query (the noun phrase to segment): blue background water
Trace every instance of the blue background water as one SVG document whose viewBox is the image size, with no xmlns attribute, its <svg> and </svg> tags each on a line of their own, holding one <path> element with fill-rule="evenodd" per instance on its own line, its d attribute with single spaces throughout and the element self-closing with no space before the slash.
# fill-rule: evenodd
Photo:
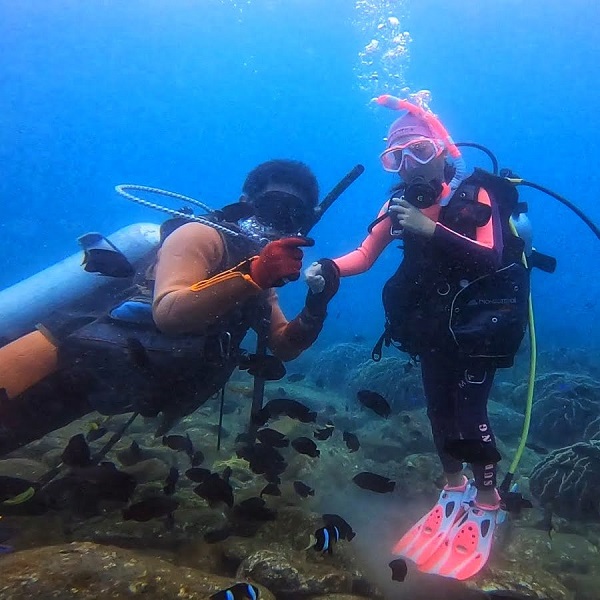
<svg viewBox="0 0 600 600">
<path fill-rule="evenodd" d="M 159 215 L 121 200 L 112 189 L 119 182 L 143 183 L 189 194 L 217 207 L 236 199 L 245 174 L 257 163 L 273 157 L 293 157 L 311 164 L 325 192 L 358 161 L 368 170 L 313 231 L 318 243 L 307 259 L 344 254 L 360 243 L 394 179 L 379 168 L 378 157 L 387 126 L 395 114 L 368 106 L 369 95 L 359 88 L 355 70 L 358 53 L 369 40 L 352 22 L 361 17 L 351 0 L 254 0 L 249 4 L 213 0 L 81 1 L 0 0 L 0 290 L 77 250 L 75 237 L 88 230 L 112 231 L 133 221 L 157 221 Z M 433 106 L 455 139 L 477 141 L 494 149 L 502 165 L 564 194 L 599 223 L 597 158 L 599 154 L 600 62 L 595 38 L 600 8 L 590 1 L 543 3 L 513 0 L 450 3 L 443 0 L 404 1 L 410 17 L 402 25 L 412 33 L 411 59 L 406 82 L 413 89 L 432 89 Z M 598 240 L 571 212 L 548 197 L 525 190 L 536 232 L 536 247 L 559 258 L 557 274 L 534 273 L 536 313 L 543 344 L 596 346 L 600 336 L 598 320 Z M 323 341 L 358 334 L 374 340 L 381 330 L 380 289 L 401 258 L 392 245 L 368 274 L 345 281 L 333 305 Z M 282 304 L 289 315 L 300 307 L 305 293 L 301 283 L 283 289 Z M 466 153 L 470 165 L 488 166 L 483 156 Z"/>
</svg>

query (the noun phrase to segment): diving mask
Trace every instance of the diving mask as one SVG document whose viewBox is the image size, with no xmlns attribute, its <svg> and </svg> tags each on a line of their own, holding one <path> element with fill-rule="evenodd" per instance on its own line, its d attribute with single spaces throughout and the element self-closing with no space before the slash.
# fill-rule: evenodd
<svg viewBox="0 0 600 600">
<path fill-rule="evenodd" d="M 381 163 L 385 171 L 397 173 L 402 169 L 407 169 L 409 158 L 418 164 L 423 165 L 427 164 L 442 153 L 444 149 L 443 145 L 434 139 L 424 137 L 420 137 L 415 139 L 410 140 L 403 144 L 395 144 L 386 149 L 380 156 Z"/>
<path fill-rule="evenodd" d="M 307 206 L 304 200 L 298 196 L 284 191 L 273 190 L 262 193 L 252 200 L 255 220 L 263 226 L 277 231 L 281 234 L 298 234 L 307 223 L 312 212 Z"/>
</svg>

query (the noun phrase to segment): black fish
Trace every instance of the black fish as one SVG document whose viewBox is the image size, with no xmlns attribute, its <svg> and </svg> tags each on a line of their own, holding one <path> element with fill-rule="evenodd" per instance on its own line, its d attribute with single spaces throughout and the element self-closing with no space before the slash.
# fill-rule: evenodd
<svg viewBox="0 0 600 600">
<path fill-rule="evenodd" d="M 126 466 L 132 466 L 143 460 L 144 460 L 144 455 L 142 450 L 137 441 L 134 440 L 129 447 L 123 450 L 117 451 L 116 455 L 120 463 Z"/>
<path fill-rule="evenodd" d="M 530 500 L 523 497 L 520 493 L 514 492 L 510 492 L 501 494 L 501 508 L 506 511 L 515 515 L 519 515 L 523 509 L 531 509 L 533 506 Z"/>
<path fill-rule="evenodd" d="M 402 415 L 400 419 L 403 424 L 407 424 L 411 422 L 411 418 L 409 415 L 405 414 L 403 415 Z"/>
<path fill-rule="evenodd" d="M 320 389 L 324 388 L 325 384 L 325 382 L 323 378 L 322 377 L 318 377 L 315 381 L 315 383 L 316 387 Z"/>
<path fill-rule="evenodd" d="M 174 435 L 168 435 L 163 436 L 162 440 L 162 444 L 172 449 L 172 450 L 185 452 L 190 458 L 194 456 L 194 451 L 192 442 L 188 434 L 185 436 L 172 434 Z"/>
<path fill-rule="evenodd" d="M 409 373 L 413 368 L 414 367 L 413 362 L 412 363 L 409 359 L 403 366 L 403 370 L 405 374 Z"/>
<path fill-rule="evenodd" d="M 361 404 L 370 409 L 380 416 L 388 418 L 391 413 L 391 408 L 387 401 L 379 393 L 368 390 L 360 390 L 357 394 L 358 399 Z"/>
<path fill-rule="evenodd" d="M 193 490 L 196 494 L 206 500 L 211 508 L 215 507 L 218 503 L 223 502 L 231 508 L 234 503 L 234 497 L 232 488 L 230 484 L 215 473 L 212 473 L 198 485 Z"/>
<path fill-rule="evenodd" d="M 262 443 L 258 443 L 250 445 L 246 445 L 236 450 L 237 457 L 248 461 L 250 465 L 250 469 L 257 474 L 264 474 L 268 473 L 277 475 L 284 472 L 287 466 L 284 457 L 277 449 Z"/>
<path fill-rule="evenodd" d="M 185 473 L 185 476 L 192 481 L 197 483 L 201 483 L 207 479 L 211 475 L 211 471 L 208 469 L 196 467 L 188 469 Z"/>
<path fill-rule="evenodd" d="M 210 596 L 210 600 L 246 600 L 244 599 L 257 600 L 260 598 L 260 592 L 257 587 L 248 583 L 238 583 L 226 589 L 221 590 Z"/>
<path fill-rule="evenodd" d="M 524 445 L 528 448 L 539 454 L 544 455 L 548 454 L 549 450 L 542 446 L 536 444 L 532 442 L 528 442 Z"/>
<path fill-rule="evenodd" d="M 92 463 L 91 452 L 83 434 L 78 434 L 72 437 L 71 437 L 61 456 L 61 459 L 64 464 L 71 467 L 87 467 Z"/>
<path fill-rule="evenodd" d="M 360 444 L 358 439 L 356 435 L 350 432 L 344 431 L 343 434 L 343 439 L 347 446 L 350 452 L 355 452 L 360 449 Z"/>
<path fill-rule="evenodd" d="M 282 361 L 273 355 L 259 356 L 255 354 L 247 354 L 240 357 L 239 366 L 240 371 L 246 370 L 250 375 L 255 376 L 268 381 L 274 381 L 282 379 L 286 373 L 286 369 Z"/>
<path fill-rule="evenodd" d="M 305 484 L 301 481 L 294 481 L 293 485 L 295 490 L 297 494 L 303 498 L 307 498 L 309 496 L 314 496 L 314 489 Z"/>
<path fill-rule="evenodd" d="M 261 491 L 259 495 L 261 498 L 263 495 L 280 496 L 281 496 L 281 491 L 276 483 L 268 483 Z"/>
<path fill-rule="evenodd" d="M 379 493 L 385 493 L 392 492 L 395 487 L 395 482 L 386 477 L 369 472 L 362 472 L 352 478 L 355 484 L 363 489 Z"/>
<path fill-rule="evenodd" d="M 35 489 L 35 484 L 25 479 L 7 476 L 0 476 L 0 502 L 14 498 L 26 492 L 30 489 Z"/>
<path fill-rule="evenodd" d="M 500 462 L 502 457 L 497 449 L 489 442 L 486 443 L 479 439 L 447 439 L 444 445 L 444 449 L 449 455 L 458 460 L 471 464 L 485 465 Z"/>
<path fill-rule="evenodd" d="M 322 552 L 327 552 L 332 555 L 333 551 L 331 546 L 339 540 L 339 530 L 334 526 L 327 526 L 317 529 L 314 533 L 314 544 L 311 546 L 316 550 Z"/>
<path fill-rule="evenodd" d="M 171 467 L 168 475 L 165 481 L 165 484 L 163 488 L 164 493 L 169 496 L 174 494 L 177 483 L 179 479 L 179 470 L 175 467 Z"/>
<path fill-rule="evenodd" d="M 323 514 L 322 518 L 326 526 L 335 526 L 338 530 L 340 539 L 344 539 L 350 542 L 356 535 L 351 526 L 340 516 L 336 514 Z"/>
<path fill-rule="evenodd" d="M 304 423 L 316 422 L 317 413 L 311 410 L 303 404 L 295 400 L 286 398 L 272 399 L 261 409 L 254 414 L 252 418 L 256 424 L 263 425 L 270 419 L 283 415 L 290 417 Z"/>
<path fill-rule="evenodd" d="M 334 431 L 334 427 L 332 423 L 327 423 L 323 429 L 316 430 L 313 434 L 314 437 L 319 440 L 322 441 L 329 439 L 332 435 Z"/>
<path fill-rule="evenodd" d="M 200 450 L 196 450 L 190 458 L 192 467 L 196 467 L 203 463 L 205 458 L 204 453 Z"/>
<path fill-rule="evenodd" d="M 207 531 L 203 536 L 204 541 L 210 544 L 217 543 L 225 540 L 229 538 L 233 533 L 233 527 L 229 526 L 222 527 L 224 528 L 213 530 Z"/>
<path fill-rule="evenodd" d="M 392 580 L 402 582 L 404 581 L 407 575 L 408 571 L 407 565 L 404 559 L 395 559 L 389 563 L 389 567 L 391 568 L 392 572 Z"/>
<path fill-rule="evenodd" d="M 241 502 L 233 507 L 233 512 L 234 516 L 243 519 L 261 521 L 271 521 L 276 519 L 277 512 L 267 507 L 265 502 L 262 498 L 256 497 L 252 497 Z"/>
<path fill-rule="evenodd" d="M 100 499 L 128 502 L 137 485 L 135 477 L 123 471 L 118 470 L 114 464 L 110 462 L 102 462 L 102 463 L 84 468 L 74 470 L 71 476 L 78 482 L 86 482 L 93 485 L 95 492 Z M 60 485 L 61 480 L 57 480 L 57 484 Z"/>
<path fill-rule="evenodd" d="M 98 233 L 89 233 L 80 237 L 78 241 L 84 252 L 84 258 L 82 264 L 86 272 L 97 273 L 107 276 L 121 278 L 130 277 L 135 274 L 135 269 L 129 262 L 123 253 L 108 239 Z"/>
<path fill-rule="evenodd" d="M 232 467 L 228 466 L 226 466 L 221 475 L 222 479 L 227 482 L 229 482 L 231 475 L 232 477 L 233 471 Z"/>
<path fill-rule="evenodd" d="M 315 458 L 320 456 L 320 452 L 317 446 L 314 441 L 307 437 L 298 437 L 291 442 L 292 447 L 298 452 L 305 455 Z"/>
<path fill-rule="evenodd" d="M 293 383 L 301 381 L 305 379 L 305 375 L 300 373 L 295 373 L 288 376 L 287 379 L 290 383 Z"/>
<path fill-rule="evenodd" d="M 133 520 L 143 522 L 169 515 L 178 508 L 179 504 L 176 500 L 163 496 L 155 496 L 143 500 L 132 505 L 122 510 L 123 520 Z"/>
<path fill-rule="evenodd" d="M 275 448 L 281 448 L 289 446 L 289 440 L 281 433 L 273 429 L 269 428 L 264 428 L 259 430 L 256 434 L 256 438 L 261 442 L 267 445 L 271 446 Z"/>
</svg>

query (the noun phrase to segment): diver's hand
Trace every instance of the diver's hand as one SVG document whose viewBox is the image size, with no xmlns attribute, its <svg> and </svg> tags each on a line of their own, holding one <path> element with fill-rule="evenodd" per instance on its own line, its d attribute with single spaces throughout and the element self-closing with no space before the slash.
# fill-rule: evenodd
<svg viewBox="0 0 600 600">
<path fill-rule="evenodd" d="M 335 262 L 327 258 L 323 258 L 310 266 L 305 272 L 306 278 L 310 288 L 306 298 L 305 307 L 312 316 L 323 318 L 325 317 L 328 303 L 338 291 L 340 280 L 340 271 Z M 311 277 L 314 287 L 310 283 L 309 277 Z"/>
<path fill-rule="evenodd" d="M 280 287 L 291 281 L 299 280 L 302 265 L 303 253 L 301 247 L 314 246 L 314 240 L 303 237 L 291 237 L 281 239 L 271 242 L 265 246 L 257 257 L 252 260 L 250 267 L 250 275 L 252 279 L 260 288 L 265 289 L 273 287 Z"/>
<path fill-rule="evenodd" d="M 320 262 L 313 262 L 304 272 L 304 276 L 307 284 L 311 292 L 316 294 L 324 290 L 325 284 L 325 279 L 322 270 L 322 266 Z"/>
<path fill-rule="evenodd" d="M 425 215 L 418 209 L 405 200 L 400 200 L 396 203 L 390 203 L 388 211 L 396 214 L 399 223 L 403 231 L 430 238 L 434 234 L 436 223 Z"/>
</svg>

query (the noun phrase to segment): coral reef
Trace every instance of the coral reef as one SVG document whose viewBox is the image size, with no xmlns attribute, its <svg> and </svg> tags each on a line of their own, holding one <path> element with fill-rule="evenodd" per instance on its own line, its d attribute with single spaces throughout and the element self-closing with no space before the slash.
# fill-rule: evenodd
<svg viewBox="0 0 600 600">
<path fill-rule="evenodd" d="M 564 372 L 551 372 L 537 378 L 532 417 L 531 433 L 537 439 L 553 447 L 558 447 L 572 444 L 583 439 L 584 433 L 588 424 L 600 415 L 600 382 L 588 376 Z M 515 394 L 523 394 L 522 385 L 514 389 Z"/>
<path fill-rule="evenodd" d="M 550 504 L 556 513 L 564 518 L 577 519 L 600 520 L 600 440 L 589 442 L 580 442 L 573 445 L 553 451 L 535 466 L 530 477 L 530 491 L 543 505 Z"/>
<path fill-rule="evenodd" d="M 378 362 L 369 360 L 357 366 L 351 374 L 348 380 L 348 391 L 354 396 L 359 389 L 367 389 L 375 391 L 383 395 L 391 405 L 394 413 L 404 410 L 411 410 L 422 407 L 425 403 L 419 369 L 408 366 L 406 360 L 398 357 L 387 357 Z"/>
<path fill-rule="evenodd" d="M 346 384 L 350 372 L 358 365 L 370 357 L 370 350 L 367 346 L 356 343 L 340 343 L 331 346 L 326 350 L 320 353 L 318 359 L 313 362 L 310 374 L 312 380 L 319 383 L 321 387 L 341 388 Z"/>
</svg>

